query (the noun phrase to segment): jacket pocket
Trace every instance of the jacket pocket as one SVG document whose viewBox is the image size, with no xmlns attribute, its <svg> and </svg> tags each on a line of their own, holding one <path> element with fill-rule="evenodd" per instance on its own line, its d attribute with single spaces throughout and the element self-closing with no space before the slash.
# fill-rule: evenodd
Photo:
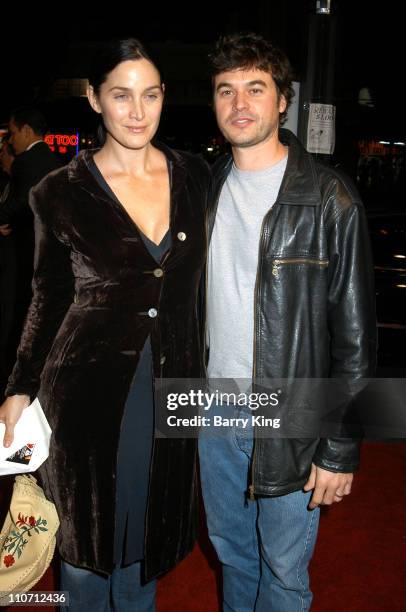
<svg viewBox="0 0 406 612">
<path fill-rule="evenodd" d="M 329 263 L 329 259 L 320 259 L 309 257 L 302 256 L 304 257 L 295 257 L 272 259 L 272 273 L 277 279 L 279 276 L 279 272 L 282 266 L 289 265 L 308 265 L 315 266 L 321 268 L 326 268 Z"/>
</svg>

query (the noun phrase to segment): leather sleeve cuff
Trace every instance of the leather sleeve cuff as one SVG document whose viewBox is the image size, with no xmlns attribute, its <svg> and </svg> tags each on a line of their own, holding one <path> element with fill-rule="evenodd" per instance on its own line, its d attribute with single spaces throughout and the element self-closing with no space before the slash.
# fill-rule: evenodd
<svg viewBox="0 0 406 612">
<path fill-rule="evenodd" d="M 312 462 L 319 467 L 334 472 L 353 472 L 358 470 L 360 459 L 360 440 L 347 438 L 322 438 L 319 442 Z"/>
</svg>

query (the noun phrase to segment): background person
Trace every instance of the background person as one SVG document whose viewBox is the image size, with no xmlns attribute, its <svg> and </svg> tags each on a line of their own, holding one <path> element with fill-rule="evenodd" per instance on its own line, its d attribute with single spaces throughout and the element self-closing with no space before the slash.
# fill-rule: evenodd
<svg viewBox="0 0 406 612">
<path fill-rule="evenodd" d="M 8 341 L 8 352 L 14 362 L 25 316 L 32 297 L 32 290 L 31 286 L 33 271 L 34 243 L 34 222 L 33 215 L 28 203 L 30 189 L 51 171 L 61 166 L 61 162 L 51 151 L 43 139 L 48 129 L 45 117 L 39 109 L 29 106 L 21 106 L 12 111 L 8 125 L 9 131 L 8 143 L 13 149 L 14 158 L 7 158 L 6 162 L 10 178 L 7 194 L 0 207 L 0 232 L 12 231 L 12 242 L 15 248 L 15 268 L 8 270 L 9 295 L 8 299 L 13 301 L 13 319 Z M 7 365 L 6 376 L 10 374 L 11 365 Z M 15 295 L 12 294 L 12 284 L 15 288 Z M 16 276 L 10 279 L 12 273 Z"/>
</svg>

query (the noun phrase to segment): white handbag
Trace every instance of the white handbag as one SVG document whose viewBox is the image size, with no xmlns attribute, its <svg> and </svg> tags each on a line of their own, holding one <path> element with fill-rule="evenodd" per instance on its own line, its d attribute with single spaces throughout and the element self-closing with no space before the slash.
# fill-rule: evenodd
<svg viewBox="0 0 406 612">
<path fill-rule="evenodd" d="M 3 439 L 5 431 L 5 425 L 0 422 L 0 475 L 7 475 L 32 472 L 36 470 L 45 461 L 49 454 L 49 445 L 52 432 L 38 399 L 37 397 L 28 407 L 23 410 L 21 416 L 16 425 L 14 431 L 14 440 L 10 447 L 6 448 L 3 445 Z"/>
</svg>

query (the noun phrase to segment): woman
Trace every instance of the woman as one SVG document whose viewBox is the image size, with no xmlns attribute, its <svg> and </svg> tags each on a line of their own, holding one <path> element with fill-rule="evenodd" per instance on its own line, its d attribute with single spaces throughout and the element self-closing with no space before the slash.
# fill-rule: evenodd
<svg viewBox="0 0 406 612">
<path fill-rule="evenodd" d="M 204 222 L 208 175 L 205 163 L 189 154 L 176 152 L 152 140 L 158 127 L 165 90 L 158 71 L 141 44 L 133 39 L 114 41 L 98 56 L 89 81 L 88 99 L 93 109 L 103 117 L 106 141 L 100 150 L 84 150 L 65 167 L 50 174 L 33 189 L 30 203 L 36 218 L 36 257 L 33 298 L 0 417 L 7 425 L 5 441 L 11 441 L 13 426 L 23 410 L 37 394 L 53 431 L 49 457 L 39 471 L 46 495 L 55 502 L 61 522 L 57 542 L 62 559 L 61 590 L 70 590 L 70 612 L 87 608 L 93 611 L 107 610 L 110 584 L 115 610 L 154 610 L 155 576 L 171 568 L 192 549 L 195 532 L 195 441 L 191 439 L 153 439 L 153 412 L 152 385 L 154 377 L 199 377 L 203 368 L 196 305 L 199 282 L 206 252 Z"/>
</svg>

